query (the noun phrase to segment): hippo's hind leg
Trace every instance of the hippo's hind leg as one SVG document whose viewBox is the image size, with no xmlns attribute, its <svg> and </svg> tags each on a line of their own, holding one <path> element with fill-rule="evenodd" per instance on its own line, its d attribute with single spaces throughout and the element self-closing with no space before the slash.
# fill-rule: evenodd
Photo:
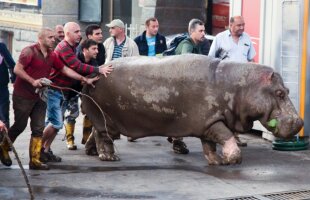
<svg viewBox="0 0 310 200">
<path fill-rule="evenodd" d="M 120 134 L 116 126 L 110 118 L 105 113 L 105 120 L 103 116 L 103 115 L 96 105 L 91 101 L 87 98 L 82 98 L 82 104 L 83 112 L 88 116 L 90 120 L 93 124 L 93 132 L 89 138 L 86 144 L 86 150 L 91 149 L 89 150 L 96 149 L 100 160 L 107 161 L 118 161 L 119 157 L 115 154 L 113 141 L 116 136 Z"/>
<path fill-rule="evenodd" d="M 201 139 L 202 144 L 204 153 L 205 154 L 205 158 L 208 160 L 208 164 L 211 165 L 220 165 L 222 162 L 222 158 L 217 154 L 216 149 L 216 143 L 212 142 L 207 140 Z"/>
<path fill-rule="evenodd" d="M 92 131 L 85 144 L 85 151 L 87 155 L 93 156 L 98 155 L 97 149 L 96 147 L 96 143 L 94 133 L 95 129 L 93 127 Z"/>
<path fill-rule="evenodd" d="M 206 131 L 205 136 L 205 140 L 211 141 L 215 143 L 219 143 L 222 147 L 222 163 L 220 164 L 238 164 L 242 162 L 241 152 L 238 146 L 234 137 L 234 134 L 227 127 L 223 122 L 216 122 Z M 204 145 L 204 149 L 209 147 Z M 214 151 L 215 147 L 213 150 Z"/>
<path fill-rule="evenodd" d="M 96 130 L 93 133 L 95 138 L 97 151 L 99 155 L 99 159 L 103 161 L 119 161 L 120 159 L 115 153 L 113 139 L 108 135 L 106 131 L 102 131 L 100 132 Z"/>
</svg>

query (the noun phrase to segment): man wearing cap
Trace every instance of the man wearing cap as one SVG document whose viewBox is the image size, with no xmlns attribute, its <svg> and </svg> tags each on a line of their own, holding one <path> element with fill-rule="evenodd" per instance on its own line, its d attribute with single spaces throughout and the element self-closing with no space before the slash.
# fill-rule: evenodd
<svg viewBox="0 0 310 200">
<path fill-rule="evenodd" d="M 117 58 L 122 57 L 137 56 L 139 55 L 139 51 L 137 46 L 135 42 L 130 38 L 126 36 L 124 23 L 119 19 L 115 19 L 105 26 L 109 27 L 109 32 L 111 37 L 110 37 L 104 41 L 104 46 L 106 50 L 106 63 Z"/>
</svg>

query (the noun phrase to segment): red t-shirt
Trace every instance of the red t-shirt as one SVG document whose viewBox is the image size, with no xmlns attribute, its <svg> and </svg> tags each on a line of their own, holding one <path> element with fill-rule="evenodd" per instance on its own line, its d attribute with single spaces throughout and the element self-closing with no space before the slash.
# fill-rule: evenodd
<svg viewBox="0 0 310 200">
<path fill-rule="evenodd" d="M 40 49 L 40 45 L 41 44 L 37 43 L 24 48 L 20 54 L 18 62 L 23 65 L 26 73 L 34 79 L 48 78 L 52 68 L 59 70 L 63 69 L 64 65 L 60 59 L 56 55 L 53 51 L 48 52 L 48 54 L 45 59 L 44 56 Z M 40 97 L 35 92 L 35 88 L 28 82 L 24 80 L 17 76 L 16 80 L 14 84 L 14 89 L 13 94 L 17 96 L 23 97 L 27 99 L 36 99 Z"/>
</svg>

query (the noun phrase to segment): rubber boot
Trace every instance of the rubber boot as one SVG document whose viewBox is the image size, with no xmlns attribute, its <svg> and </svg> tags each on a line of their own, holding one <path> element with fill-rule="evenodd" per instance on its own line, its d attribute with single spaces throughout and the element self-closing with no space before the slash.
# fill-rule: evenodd
<svg viewBox="0 0 310 200">
<path fill-rule="evenodd" d="M 31 137 L 29 149 L 29 154 L 30 160 L 29 165 L 29 169 L 36 170 L 49 170 L 49 169 L 48 165 L 43 163 L 40 161 L 40 157 L 42 145 L 42 138 L 40 137 Z"/>
<path fill-rule="evenodd" d="M 75 124 L 71 123 L 68 123 L 65 125 L 66 131 L 67 146 L 68 150 L 76 150 L 77 148 L 77 147 L 74 143 L 74 137 L 73 133 L 74 135 Z"/>
<path fill-rule="evenodd" d="M 12 165 L 12 161 L 9 155 L 9 152 L 10 146 L 7 140 L 5 139 L 4 139 L 2 144 L 0 146 L 0 159 L 3 165 L 7 166 L 11 166 Z"/>
<path fill-rule="evenodd" d="M 92 129 L 92 124 L 88 117 L 86 116 L 85 115 L 83 122 L 83 135 L 81 143 L 84 144 L 85 144 L 91 133 Z"/>
</svg>

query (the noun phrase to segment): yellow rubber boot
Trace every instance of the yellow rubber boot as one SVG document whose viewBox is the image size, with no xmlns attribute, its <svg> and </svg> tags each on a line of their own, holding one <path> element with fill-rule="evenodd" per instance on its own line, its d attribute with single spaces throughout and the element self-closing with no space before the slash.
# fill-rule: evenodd
<svg viewBox="0 0 310 200">
<path fill-rule="evenodd" d="M 2 144 L 0 146 L 0 159 L 3 165 L 7 166 L 11 166 L 12 165 L 12 161 L 9 155 L 9 150 L 10 146 L 7 140 L 5 139 L 4 139 Z"/>
<path fill-rule="evenodd" d="M 66 130 L 67 147 L 70 150 L 76 150 L 77 148 L 77 147 L 74 143 L 74 134 L 75 124 L 71 123 L 67 123 L 65 126 Z"/>
<path fill-rule="evenodd" d="M 86 116 L 85 115 L 83 122 L 83 135 L 81 143 L 84 144 L 85 144 L 91 133 L 92 129 L 92 124 L 88 117 Z"/>
<path fill-rule="evenodd" d="M 43 163 L 40 161 L 40 157 L 42 145 L 42 138 L 40 137 L 31 137 L 29 149 L 29 154 L 30 160 L 29 165 L 29 169 L 36 170 L 49 170 L 49 169 L 48 165 Z"/>
</svg>

